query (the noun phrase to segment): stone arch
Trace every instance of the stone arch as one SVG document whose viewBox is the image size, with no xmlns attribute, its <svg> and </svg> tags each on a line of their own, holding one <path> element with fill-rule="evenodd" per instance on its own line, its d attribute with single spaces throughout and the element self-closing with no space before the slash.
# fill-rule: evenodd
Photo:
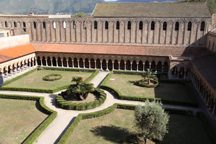
<svg viewBox="0 0 216 144">
<path fill-rule="evenodd" d="M 125 66 L 124 68 L 124 60 L 121 60 L 120 63 L 120 69 L 123 70 L 124 70 Z"/>
<path fill-rule="evenodd" d="M 114 63 L 114 69 L 117 70 L 118 70 L 118 60 L 115 60 Z"/>
<path fill-rule="evenodd" d="M 146 61 L 145 64 L 145 70 L 149 69 L 149 61 Z"/>
<path fill-rule="evenodd" d="M 152 71 L 156 71 L 156 65 L 155 61 L 152 61 L 151 66 Z"/>
<path fill-rule="evenodd" d="M 135 60 L 134 60 L 132 64 L 132 70 L 137 70 L 137 64 Z"/>
<path fill-rule="evenodd" d="M 70 67 L 74 66 L 72 64 L 72 59 L 73 58 L 69 57 L 68 62 L 69 67 Z"/>
<path fill-rule="evenodd" d="M 204 31 L 205 27 L 205 22 L 203 21 L 201 22 L 200 31 Z"/>
<path fill-rule="evenodd" d="M 176 66 L 175 65 L 172 69 L 172 74 L 174 75 L 178 73 L 178 70 Z"/>
<path fill-rule="evenodd" d="M 109 59 L 108 64 L 108 68 L 111 72 L 112 70 L 112 61 L 113 60 Z"/>
<path fill-rule="evenodd" d="M 89 61 L 87 57 L 85 60 L 85 68 L 89 68 Z"/>
<path fill-rule="evenodd" d="M 95 68 L 95 62 L 93 58 L 91 58 L 91 68 Z"/>
<path fill-rule="evenodd" d="M 78 68 L 76 67 L 78 67 L 78 62 L 76 56 L 74 59 L 74 67 Z"/>
<path fill-rule="evenodd" d="M 168 62 L 166 60 L 164 63 L 164 68 L 163 69 L 166 74 L 169 70 Z"/>
<path fill-rule="evenodd" d="M 42 58 L 42 66 L 46 66 L 46 61 L 44 55 Z M 26 62 L 25 61 L 25 63 L 26 63 Z"/>
<path fill-rule="evenodd" d="M 53 66 L 57 66 L 56 59 L 54 56 L 52 59 Z"/>
<path fill-rule="evenodd" d="M 63 67 L 67 67 L 67 62 L 65 56 L 63 59 Z"/>
<path fill-rule="evenodd" d="M 143 71 L 143 61 L 140 60 L 138 65 L 138 69 L 139 71 Z"/>
<path fill-rule="evenodd" d="M 79 60 L 79 67 L 82 68 L 84 67 L 83 63 L 83 59 L 81 57 Z"/>
<path fill-rule="evenodd" d="M 101 68 L 100 63 L 100 59 L 97 59 L 96 62 L 96 68 L 100 69 Z"/>
<path fill-rule="evenodd" d="M 51 60 L 49 56 L 48 55 L 47 62 L 48 66 L 51 66 Z"/>
<path fill-rule="evenodd" d="M 103 59 L 102 64 L 102 69 L 105 70 L 106 70 L 106 61 L 107 60 Z"/>
<path fill-rule="evenodd" d="M 41 67 L 41 60 L 39 55 L 37 58 L 37 65 L 40 65 Z"/>
<path fill-rule="evenodd" d="M 56 62 L 58 62 L 58 66 L 60 66 L 61 68 L 62 64 L 61 59 L 62 58 L 58 57 L 58 61 Z"/>
<path fill-rule="evenodd" d="M 160 60 L 157 65 L 157 72 L 162 72 L 162 62 Z"/>
<path fill-rule="evenodd" d="M 131 65 L 130 60 L 127 60 L 126 65 L 126 70 L 131 70 Z"/>
</svg>

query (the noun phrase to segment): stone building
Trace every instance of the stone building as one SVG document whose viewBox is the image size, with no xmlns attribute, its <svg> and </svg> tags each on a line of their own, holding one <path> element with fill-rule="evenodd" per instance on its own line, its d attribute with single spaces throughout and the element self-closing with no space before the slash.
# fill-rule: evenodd
<svg viewBox="0 0 216 144">
<path fill-rule="evenodd" d="M 215 75 L 216 63 L 215 55 L 216 49 L 216 16 L 211 14 L 206 3 L 98 3 L 93 11 L 91 16 L 86 18 L 76 18 L 70 15 L 0 15 L 0 29 L 8 29 L 10 33 L 11 37 L 5 38 L 0 38 L 0 43 L 3 43 L 0 52 L 0 68 L 1 74 L 5 80 L 38 65 L 57 67 L 80 68 L 87 68 L 105 70 L 110 71 L 115 70 L 144 71 L 149 68 L 165 75 L 170 79 L 191 80 L 209 107 L 214 111 L 216 100 L 216 79 Z"/>
</svg>

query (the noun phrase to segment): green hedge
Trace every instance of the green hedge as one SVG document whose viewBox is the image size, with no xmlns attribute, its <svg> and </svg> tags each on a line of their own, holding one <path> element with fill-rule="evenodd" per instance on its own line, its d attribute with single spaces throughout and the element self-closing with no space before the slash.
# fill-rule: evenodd
<svg viewBox="0 0 216 144">
<path fill-rule="evenodd" d="M 195 97 L 192 92 L 187 82 L 176 80 L 163 80 L 161 75 L 158 74 L 157 76 L 158 76 L 160 80 L 158 81 L 162 82 L 177 83 L 184 84 L 186 87 L 188 91 L 189 96 L 191 100 L 191 102 L 178 101 L 174 100 L 170 100 L 158 98 L 153 98 L 137 96 L 131 96 L 123 95 L 116 89 L 112 87 L 105 85 L 112 75 L 113 73 L 118 74 L 122 74 L 135 73 L 139 74 L 143 72 L 130 72 L 124 71 L 126 72 L 120 71 L 112 71 L 104 80 L 99 87 L 106 90 L 112 93 L 118 97 L 120 99 L 125 100 L 142 101 L 146 101 L 144 100 L 149 99 L 150 101 L 154 100 L 154 99 L 158 101 L 162 101 L 163 104 L 181 105 L 185 106 L 198 107 L 198 104 Z"/>
<path fill-rule="evenodd" d="M 197 114 L 201 119 L 202 120 L 205 127 L 207 131 L 207 132 L 209 135 L 213 143 L 216 144 L 216 134 L 211 126 L 208 121 L 204 113 L 202 112 L 197 112 Z"/>
<path fill-rule="evenodd" d="M 136 106 L 137 105 L 121 104 L 115 104 L 103 110 L 91 113 L 88 113 L 80 114 L 76 117 L 72 123 L 66 131 L 57 144 L 65 144 L 70 137 L 73 132 L 78 125 L 81 120 L 86 119 L 102 116 L 114 111 L 117 108 L 121 109 L 125 109 L 134 110 Z M 167 109 L 166 107 L 165 111 L 168 111 L 170 113 L 175 114 L 192 115 L 193 113 L 193 111 L 187 110 L 171 109 Z"/>
<path fill-rule="evenodd" d="M 142 83 L 143 82 L 144 82 L 143 78 L 142 80 L 137 81 L 136 84 L 137 85 L 143 87 L 150 88 L 154 88 L 158 86 L 159 84 L 158 80 L 150 80 L 152 83 L 155 83 L 151 85 Z M 148 80 L 147 80 L 144 81 L 148 81 Z"/>
<path fill-rule="evenodd" d="M 102 116 L 107 114 L 115 110 L 117 106 L 117 104 L 115 104 L 103 110 L 91 113 L 88 113 L 80 114 L 76 117 L 72 123 L 66 131 L 57 144 L 65 144 L 75 129 L 81 120 L 84 119 L 92 118 Z"/>
<path fill-rule="evenodd" d="M 32 96 L 28 96 L 14 95 L 0 94 L 0 98 L 10 99 L 25 100 L 30 100 L 39 101 L 39 103 L 42 108 L 43 112 L 49 115 L 33 132 L 21 143 L 26 144 L 33 143 L 40 135 L 48 126 L 57 116 L 57 112 L 54 111 L 47 107 L 44 103 L 44 97 Z"/>
<path fill-rule="evenodd" d="M 54 74 L 50 74 L 43 77 L 43 80 L 48 81 L 53 81 L 58 80 L 62 78 L 62 75 L 60 74 L 56 74 L 52 73 Z M 57 76 L 54 78 L 50 78 L 50 76 Z"/>
<path fill-rule="evenodd" d="M 10 80 L 5 82 L 0 90 L 18 91 L 20 91 L 34 92 L 45 93 L 54 93 L 67 88 L 70 85 L 65 85 L 57 87 L 53 89 L 47 89 L 33 88 L 29 88 L 13 87 L 4 87 L 4 85 L 6 85 L 25 76 L 37 70 L 37 68 L 34 69 L 24 74 L 14 78 Z M 60 68 L 48 67 L 38 67 L 39 70 L 43 69 L 46 70 L 53 70 L 68 71 L 85 72 L 95 72 L 93 73 L 83 82 L 90 82 L 99 72 L 99 70 L 79 69 Z"/>
<path fill-rule="evenodd" d="M 55 100 L 57 105 L 61 108 L 69 110 L 86 110 L 94 108 L 99 106 L 104 103 L 104 102 L 106 99 L 106 93 L 103 91 L 97 88 L 95 88 L 94 92 L 91 93 L 97 94 L 99 95 L 99 99 L 91 102 L 85 103 L 73 103 L 72 101 L 68 101 L 63 98 L 64 94 L 63 93 L 65 92 L 62 92 L 62 95 L 57 95 Z"/>
<path fill-rule="evenodd" d="M 34 69 L 29 71 L 23 74 L 18 76 L 3 83 L 2 87 L 13 82 L 14 81 L 15 81 L 31 73 L 37 70 L 37 68 Z"/>
</svg>

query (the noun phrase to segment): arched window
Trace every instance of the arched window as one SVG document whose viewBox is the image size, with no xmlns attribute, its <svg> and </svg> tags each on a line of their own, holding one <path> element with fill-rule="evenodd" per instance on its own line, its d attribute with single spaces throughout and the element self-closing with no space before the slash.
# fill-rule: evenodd
<svg viewBox="0 0 216 144">
<path fill-rule="evenodd" d="M 128 21 L 127 29 L 129 29 L 130 31 L 131 27 L 131 23 L 132 22 Z"/>
<path fill-rule="evenodd" d="M 108 29 L 108 22 L 106 20 L 105 25 L 105 29 Z"/>
<path fill-rule="evenodd" d="M 151 23 L 151 30 L 155 30 L 155 22 L 153 20 Z"/>
<path fill-rule="evenodd" d="M 36 28 L 36 22 L 33 22 L 33 26 L 35 30 Z"/>
<path fill-rule="evenodd" d="M 163 30 L 167 30 L 167 23 L 165 21 L 163 24 Z"/>
<path fill-rule="evenodd" d="M 64 30 L 66 27 L 66 22 L 64 20 L 63 25 Z"/>
<path fill-rule="evenodd" d="M 5 23 L 5 27 L 8 27 L 8 24 L 6 20 Z"/>
<path fill-rule="evenodd" d="M 192 27 L 192 23 L 190 21 L 188 24 L 188 31 L 191 31 Z"/>
<path fill-rule="evenodd" d="M 56 22 L 53 22 L 53 27 L 55 30 L 56 26 Z"/>
<path fill-rule="evenodd" d="M 139 30 L 142 30 L 143 28 L 143 22 L 141 20 L 139 23 Z"/>
<path fill-rule="evenodd" d="M 43 23 L 43 27 L 45 30 L 46 26 L 45 22 L 43 22 Z"/>
<path fill-rule="evenodd" d="M 118 20 L 116 23 L 116 29 L 119 29 L 120 25 Z"/>
<path fill-rule="evenodd" d="M 73 29 L 76 29 L 76 23 L 77 22 L 73 21 Z"/>
<path fill-rule="evenodd" d="M 17 27 L 17 25 L 15 21 L 14 23 L 14 27 Z"/>
<path fill-rule="evenodd" d="M 175 30 L 178 31 L 179 29 L 179 22 L 176 22 L 175 25 Z"/>
<path fill-rule="evenodd" d="M 23 23 L 23 27 L 25 28 L 26 27 L 26 23 L 24 21 Z"/>
<path fill-rule="evenodd" d="M 205 27 L 205 22 L 203 20 L 201 23 L 200 31 L 204 31 Z"/>
<path fill-rule="evenodd" d="M 94 29 L 97 29 L 97 21 L 94 21 Z"/>
</svg>

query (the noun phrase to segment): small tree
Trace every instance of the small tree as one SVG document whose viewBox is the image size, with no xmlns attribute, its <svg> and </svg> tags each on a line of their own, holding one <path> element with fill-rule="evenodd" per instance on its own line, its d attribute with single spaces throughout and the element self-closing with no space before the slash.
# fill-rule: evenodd
<svg viewBox="0 0 216 144">
<path fill-rule="evenodd" d="M 78 17 L 87 17 L 87 14 L 86 16 L 84 12 L 79 12 L 73 16 Z"/>
<path fill-rule="evenodd" d="M 152 78 L 153 79 L 157 79 L 156 73 L 157 74 L 156 72 L 152 72 L 152 70 L 148 69 L 147 70 L 143 75 L 145 81 L 146 78 L 148 80 L 148 84 L 150 84 L 150 79 Z"/>
<path fill-rule="evenodd" d="M 83 82 L 83 78 L 82 77 L 74 76 L 76 77 L 72 77 L 72 82 L 76 82 L 77 87 L 79 87 L 79 84 Z"/>
<path fill-rule="evenodd" d="M 167 125 L 169 120 L 169 115 L 166 113 L 165 112 L 163 108 L 162 110 L 162 103 L 156 102 L 154 101 L 150 103 L 147 99 L 144 106 L 138 105 L 135 109 L 135 124 L 144 140 L 144 143 L 146 144 L 147 139 L 157 139 L 161 141 L 166 133 L 168 133 L 167 129 Z"/>
</svg>

